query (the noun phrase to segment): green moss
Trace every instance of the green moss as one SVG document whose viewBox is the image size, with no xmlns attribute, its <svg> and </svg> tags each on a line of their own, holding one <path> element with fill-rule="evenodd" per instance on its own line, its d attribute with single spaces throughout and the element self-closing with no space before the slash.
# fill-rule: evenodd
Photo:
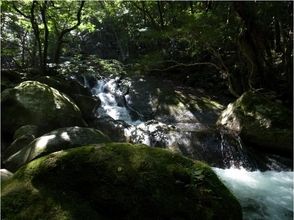
<svg viewBox="0 0 294 220">
<path fill-rule="evenodd" d="M 132 145 L 124 143 L 112 143 L 83 147 L 57 152 L 33 161 L 18 171 L 10 182 L 3 187 L 2 196 L 6 216 L 17 216 L 28 212 L 35 205 L 32 197 L 25 198 L 21 196 L 17 208 L 19 212 L 11 211 L 8 206 L 15 196 L 15 192 L 23 194 L 31 194 L 24 189 L 16 191 L 13 183 L 18 182 L 23 186 L 30 186 L 37 194 L 41 208 L 46 207 L 51 211 L 56 209 L 55 213 L 60 213 L 66 219 L 78 219 L 82 216 L 93 216 L 90 219 L 186 219 L 241 219 L 241 213 L 240 206 L 234 197 L 219 180 L 212 170 L 206 165 L 200 162 L 191 160 L 163 149 L 156 149 L 139 145 Z"/>
<path fill-rule="evenodd" d="M 292 155 L 293 150 L 292 143 L 293 138 L 292 119 L 292 114 L 290 111 L 280 104 L 272 101 L 258 93 L 246 92 L 238 99 L 234 103 L 229 105 L 218 120 L 218 124 L 222 125 L 229 129 L 237 131 L 241 136 L 243 141 L 264 149 L 268 151 L 273 151 L 280 154 Z"/>
<path fill-rule="evenodd" d="M 44 132 L 46 132 L 55 128 L 78 125 L 86 125 L 81 117 L 81 113 L 78 107 L 74 104 L 72 100 L 62 93 L 55 89 L 36 81 L 25 81 L 12 89 L 8 89 L 2 92 L 1 97 L 1 103 L 3 107 L 2 112 L 6 117 L 2 117 L 2 123 L 5 130 L 13 135 L 16 129 L 24 125 L 33 124 L 37 126 Z"/>
</svg>

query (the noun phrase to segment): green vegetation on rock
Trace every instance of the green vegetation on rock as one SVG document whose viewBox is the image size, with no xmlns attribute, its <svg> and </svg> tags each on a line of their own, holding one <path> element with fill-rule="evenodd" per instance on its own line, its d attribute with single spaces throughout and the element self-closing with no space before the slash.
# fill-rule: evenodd
<svg viewBox="0 0 294 220">
<path fill-rule="evenodd" d="M 56 128 L 71 126 L 82 126 L 86 124 L 82 119 L 80 110 L 72 100 L 62 93 L 55 89 L 44 84 L 34 81 L 26 81 L 21 83 L 17 86 L 11 89 L 7 89 L 1 93 L 2 114 L 2 126 L 5 127 L 5 131 L 12 136 L 17 129 L 23 125 L 32 124 L 37 125 L 44 133 Z M 8 115 L 11 117 L 3 117 Z"/>
<path fill-rule="evenodd" d="M 263 148 L 277 152 L 277 153 L 288 154 L 293 152 L 292 143 L 293 136 L 292 123 L 292 116 L 290 111 L 280 104 L 272 101 L 265 97 L 257 93 L 250 92 L 246 92 L 238 99 L 233 103 L 229 104 L 227 108 L 223 112 L 218 120 L 217 124 L 240 134 L 243 139 L 243 141 Z"/>
<path fill-rule="evenodd" d="M 2 186 L 2 217 L 6 219 L 80 219 L 86 216 L 90 219 L 217 219 L 241 219 L 242 217 L 240 205 L 234 197 L 219 180 L 213 171 L 206 165 L 200 162 L 191 160 L 162 149 L 155 149 L 140 145 L 134 145 L 119 143 L 112 143 L 83 147 L 57 152 L 35 160 L 18 170 L 14 176 Z"/>
</svg>

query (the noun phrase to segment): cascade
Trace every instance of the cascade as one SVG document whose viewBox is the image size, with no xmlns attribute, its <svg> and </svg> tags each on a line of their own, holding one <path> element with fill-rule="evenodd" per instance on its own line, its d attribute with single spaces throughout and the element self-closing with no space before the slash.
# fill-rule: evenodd
<svg viewBox="0 0 294 220">
<path fill-rule="evenodd" d="M 244 219 L 293 219 L 293 172 L 289 171 L 277 158 L 270 156 L 266 157 L 268 163 L 266 167 L 269 171 L 262 172 L 258 170 L 258 165 L 243 146 L 239 136 L 233 137 L 223 132 L 212 132 L 207 125 L 199 123 L 168 123 L 165 121 L 152 120 L 144 121 L 142 117 L 132 118 L 132 113 L 140 116 L 140 110 L 135 111 L 129 105 L 132 101 L 122 85 L 122 80 L 118 77 L 103 77 L 99 79 L 94 87 L 90 87 L 85 78 L 83 82 L 84 86 L 90 88 L 93 95 L 99 97 L 101 101 L 101 105 L 97 111 L 97 117 L 109 116 L 116 120 L 121 120 L 130 125 L 124 129 L 125 135 L 130 142 L 137 143 L 142 143 L 154 147 L 166 147 L 181 153 L 190 157 L 203 160 L 215 167 L 214 170 L 219 177 L 224 183 L 234 194 L 240 202 L 243 209 Z M 126 86 L 131 87 L 132 82 L 128 81 Z"/>
</svg>

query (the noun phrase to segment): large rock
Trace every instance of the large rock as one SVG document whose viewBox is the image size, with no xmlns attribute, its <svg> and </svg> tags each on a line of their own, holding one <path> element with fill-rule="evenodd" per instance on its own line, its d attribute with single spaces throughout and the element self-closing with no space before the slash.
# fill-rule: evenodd
<svg viewBox="0 0 294 220">
<path fill-rule="evenodd" d="M 35 137 L 37 137 L 39 133 L 39 131 L 38 126 L 34 125 L 25 125 L 20 127 L 15 131 L 15 132 L 13 136 L 13 138 L 14 140 L 19 138 L 24 135 L 31 135 Z"/>
<path fill-rule="evenodd" d="M 45 84 L 46 84 L 53 88 L 54 88 L 63 93 L 73 98 L 72 95 L 74 94 L 78 94 L 82 95 L 91 96 L 91 94 L 90 90 L 74 79 L 68 78 L 67 79 L 61 76 L 43 76 L 38 78 L 35 80 Z"/>
<path fill-rule="evenodd" d="M 274 152 L 288 155 L 292 155 L 293 150 L 292 141 L 293 132 L 292 125 L 292 113 L 283 106 L 264 97 L 256 93 L 250 92 L 246 92 L 233 103 L 229 104 L 227 108 L 222 113 L 217 122 L 217 124 L 241 135 L 243 141 L 255 146 L 258 146 L 268 151 L 274 151 Z"/>
<path fill-rule="evenodd" d="M 241 209 L 239 203 L 208 166 L 200 162 L 191 160 L 165 150 L 152 148 L 144 146 L 116 143 L 83 147 L 57 152 L 33 161 L 19 170 L 8 183 L 2 186 L 2 218 L 7 219 L 80 219 L 125 219 L 139 219 L 143 220 L 152 219 L 227 219 L 236 220 L 242 218 Z"/>
<path fill-rule="evenodd" d="M 222 105 L 199 92 L 195 90 L 191 90 L 178 87 L 170 81 L 166 80 L 160 80 L 154 77 L 133 77 L 131 82 L 132 82 L 129 93 L 126 97 L 127 104 L 131 111 L 131 113 L 141 113 L 139 114 L 131 115 L 133 120 L 143 119 L 146 120 L 155 119 L 164 122 L 173 123 L 178 122 L 199 123 L 214 124 L 216 121 L 219 114 L 223 109 Z"/>
<path fill-rule="evenodd" d="M 110 142 L 109 138 L 101 132 L 95 129 L 90 128 L 72 127 L 62 128 L 55 130 L 40 137 L 36 139 L 18 151 L 13 151 L 13 154 L 6 154 L 6 158 L 7 158 L 4 162 L 5 167 L 9 170 L 14 171 L 18 169 L 21 166 L 38 157 L 54 152 L 65 149 L 86 145 L 92 144 L 105 143 Z M 6 150 L 10 150 L 10 146 L 9 148 Z"/>
<path fill-rule="evenodd" d="M 55 89 L 44 84 L 34 81 L 26 81 L 11 89 L 8 89 L 2 92 L 1 102 L 2 108 L 2 128 L 7 134 L 12 136 L 16 129 L 24 125 L 31 124 L 37 125 L 44 133 L 59 127 L 78 126 L 84 126 L 86 125 L 81 116 L 81 113 L 78 107 L 74 104 L 72 100 L 62 93 Z"/>
<path fill-rule="evenodd" d="M 129 126 L 126 122 L 119 120 L 115 120 L 109 116 L 104 116 L 106 117 L 97 118 L 93 120 L 90 122 L 89 123 L 90 126 L 100 130 L 105 134 L 109 136 L 110 137 L 112 141 L 119 142 L 125 142 L 127 139 L 125 135 L 125 129 L 129 127 Z"/>
<path fill-rule="evenodd" d="M 14 154 L 19 151 L 32 142 L 35 138 L 35 136 L 28 134 L 27 135 L 23 135 L 14 140 L 4 151 L 2 148 L 2 160 L 4 160 L 8 158 L 10 156 Z"/>
<path fill-rule="evenodd" d="M 97 109 L 100 107 L 101 103 L 100 99 L 97 97 L 95 97 L 82 95 L 75 94 L 77 95 L 72 95 L 72 97 L 75 102 L 81 111 L 84 119 L 88 122 L 92 121 L 95 118 Z"/>
</svg>

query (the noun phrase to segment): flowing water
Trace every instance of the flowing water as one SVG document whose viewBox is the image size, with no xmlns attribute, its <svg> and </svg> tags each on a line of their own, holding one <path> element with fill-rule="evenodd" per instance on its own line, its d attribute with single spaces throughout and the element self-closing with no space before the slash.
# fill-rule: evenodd
<svg viewBox="0 0 294 220">
<path fill-rule="evenodd" d="M 101 101 L 101 106 L 97 111 L 97 117 L 109 116 L 116 120 L 122 120 L 129 125 L 123 130 L 127 140 L 133 143 L 143 143 L 150 146 L 157 147 L 166 147 L 193 158 L 203 160 L 215 167 L 214 170 L 219 177 L 224 183 L 234 194 L 240 202 L 243 210 L 244 219 L 293 219 L 293 172 L 289 171 L 286 167 L 273 157 L 267 157 L 267 162 L 266 169 L 269 171 L 262 172 L 257 170 L 258 166 L 255 160 L 251 158 L 247 151 L 243 146 L 239 137 L 229 137 L 228 134 L 218 131 L 211 132 L 210 126 L 202 123 L 191 123 L 187 122 L 169 123 L 165 121 L 153 120 L 144 121 L 143 117 L 140 113 L 140 109 L 135 110 L 130 107 L 132 99 L 128 94 L 128 88 L 132 87 L 132 81 L 123 81 L 118 77 L 113 77 L 107 78 L 105 77 L 100 79 L 94 87 L 90 88 L 93 95 L 99 97 Z M 89 87 L 87 80 L 84 80 L 84 85 Z M 136 114 L 135 120 L 132 114 Z"/>
<path fill-rule="evenodd" d="M 230 189 L 240 202 L 243 210 L 244 219 L 268 219 L 275 220 L 286 219 L 293 220 L 293 172 L 287 171 L 278 172 L 274 171 L 264 171 L 266 172 L 255 171 L 251 172 L 244 169 L 238 169 L 234 168 L 226 169 L 214 168 L 214 170 L 227 187 Z"/>
</svg>

